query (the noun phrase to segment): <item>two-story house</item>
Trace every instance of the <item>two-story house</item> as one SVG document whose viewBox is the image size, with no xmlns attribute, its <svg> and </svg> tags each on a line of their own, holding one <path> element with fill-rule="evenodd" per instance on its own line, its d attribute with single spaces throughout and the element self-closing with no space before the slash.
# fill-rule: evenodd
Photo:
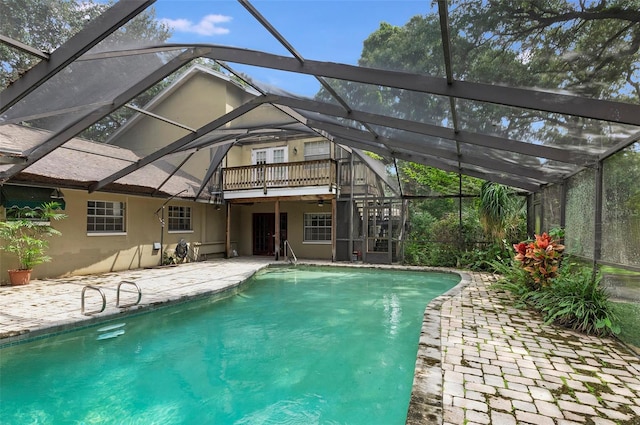
<svg viewBox="0 0 640 425">
<path fill-rule="evenodd" d="M 297 257 L 342 260 L 361 259 L 369 254 L 368 261 L 390 262 L 397 257 L 398 244 L 388 242 L 400 238 L 401 203 L 383 197 L 395 193 L 384 165 L 356 149 L 347 148 L 306 127 L 294 111 L 266 103 L 226 123 L 191 145 L 190 158 L 179 156 L 174 160 L 188 173 L 207 181 L 207 190 L 213 201 L 227 208 L 225 255 L 251 255 L 290 256 L 292 250 Z M 260 93 L 220 73 L 196 64 L 144 107 L 146 114 L 140 113 L 110 138 L 109 143 L 128 148 L 141 155 L 163 147 L 242 105 Z M 397 227 L 389 231 L 389 223 Z"/>
<path fill-rule="evenodd" d="M 200 66 L 194 66 L 185 72 L 126 123 L 106 144 L 75 138 L 19 173 L 0 187 L 0 203 L 6 220 L 19 207 L 34 207 L 44 201 L 55 199 L 63 202 L 68 219 L 54 223 L 63 236 L 52 239 L 49 253 L 54 260 L 36 267 L 34 278 L 105 272 L 160 265 L 166 253 L 171 254 L 180 238 L 188 241 L 190 248 L 188 260 L 195 261 L 214 256 L 239 256 L 262 255 L 283 259 L 292 257 L 344 261 L 390 262 L 396 259 L 403 230 L 402 202 L 395 198 L 384 164 L 356 149 L 350 148 L 311 130 L 300 122 L 295 112 L 266 104 L 223 124 L 214 131 L 131 173 L 96 188 L 96 184 L 109 179 L 114 173 L 233 111 L 258 93 L 224 75 Z M 22 152 L 49 135 L 48 131 L 12 124 L 0 126 L 0 143 Z M 10 268 L 14 260 L 1 252 L 0 261 L 2 269 Z"/>
</svg>

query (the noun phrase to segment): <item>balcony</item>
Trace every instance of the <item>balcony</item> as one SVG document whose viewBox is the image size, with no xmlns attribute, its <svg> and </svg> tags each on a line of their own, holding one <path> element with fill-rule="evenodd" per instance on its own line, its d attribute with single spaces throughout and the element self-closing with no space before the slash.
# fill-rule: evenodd
<svg viewBox="0 0 640 425">
<path fill-rule="evenodd" d="M 270 188 L 299 188 L 317 186 L 325 186 L 330 189 L 336 185 L 336 161 L 329 159 L 309 161 L 255 165 L 249 166 L 223 168 L 223 188 L 224 192 L 262 189 L 265 194 Z"/>
</svg>

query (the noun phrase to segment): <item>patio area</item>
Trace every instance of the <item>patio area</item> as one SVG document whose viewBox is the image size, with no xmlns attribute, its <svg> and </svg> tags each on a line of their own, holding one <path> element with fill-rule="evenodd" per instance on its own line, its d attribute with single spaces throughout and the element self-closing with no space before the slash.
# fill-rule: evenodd
<svg viewBox="0 0 640 425">
<path fill-rule="evenodd" d="M 407 424 L 441 423 L 448 424 L 558 424 L 640 424 L 640 359 L 615 340 L 590 337 L 544 324 L 535 313 L 514 308 L 512 297 L 489 287 L 494 280 L 492 275 L 477 273 L 463 273 L 463 283 L 450 293 L 433 300 L 424 317 L 431 317 L 431 329 L 440 329 L 440 353 L 432 352 L 435 362 L 425 362 L 423 354 L 438 341 L 423 331 L 412 400 Z M 175 267 L 135 270 L 111 274 L 36 281 L 22 287 L 0 287 L 0 346 L 23 339 L 93 323 L 124 312 L 200 297 L 237 287 L 257 271 L 273 263 L 267 258 L 237 258 L 185 264 Z M 107 306 L 104 312 L 91 316 L 80 314 L 80 294 L 85 285 L 100 286 L 106 294 Z M 116 289 L 122 280 L 136 281 L 143 294 L 140 305 L 121 309 L 115 307 Z M 102 302 L 97 293 L 87 292 L 87 310 L 99 308 Z M 122 287 L 121 303 L 131 303 L 137 296 L 128 285 Z M 427 395 L 426 399 L 416 398 L 417 391 Z"/>
<path fill-rule="evenodd" d="M 544 324 L 536 313 L 514 308 L 512 296 L 489 288 L 495 279 L 492 275 L 471 273 L 471 282 L 457 295 L 442 304 L 441 321 L 443 385 L 443 412 L 445 424 L 535 424 L 539 425 L 610 424 L 640 424 L 640 359 L 615 340 L 585 335 Z"/>
</svg>

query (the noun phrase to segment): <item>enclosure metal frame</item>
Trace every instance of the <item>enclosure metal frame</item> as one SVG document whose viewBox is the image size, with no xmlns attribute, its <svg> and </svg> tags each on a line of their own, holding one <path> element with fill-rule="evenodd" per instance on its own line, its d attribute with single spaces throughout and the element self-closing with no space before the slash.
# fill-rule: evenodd
<svg viewBox="0 0 640 425">
<path fill-rule="evenodd" d="M 71 63 L 144 54 L 177 51 L 181 53 L 127 90 L 75 120 L 21 156 L 19 161 L 0 174 L 0 184 L 6 182 L 92 125 L 195 58 L 209 58 L 226 67 L 225 61 L 309 75 L 317 79 L 338 105 L 281 94 L 265 92 L 231 112 L 215 119 L 200 128 L 92 185 L 88 191 L 99 190 L 121 178 L 167 155 L 180 151 L 196 140 L 260 105 L 268 104 L 285 111 L 312 134 L 317 134 L 348 147 L 359 148 L 405 160 L 512 186 L 535 194 L 549 184 L 561 184 L 561 225 L 566 223 L 567 179 L 588 167 L 596 170 L 594 266 L 602 263 L 603 166 L 606 159 L 640 140 L 640 131 L 599 155 L 546 146 L 540 146 L 512 139 L 462 130 L 459 125 L 456 102 L 462 99 L 631 125 L 640 126 L 640 105 L 527 89 L 456 80 L 454 76 L 447 0 L 438 1 L 443 56 L 446 76 L 442 78 L 415 73 L 376 69 L 338 63 L 309 60 L 302 57 L 295 48 L 248 0 L 237 0 L 250 14 L 289 51 L 291 57 L 225 46 L 205 45 L 166 44 L 88 54 L 89 50 L 155 2 L 155 0 L 120 0 L 51 53 L 43 52 L 0 34 L 0 42 L 37 57 L 40 61 L 0 94 L 0 114 L 5 113 Z M 388 87 L 446 97 L 449 101 L 452 118 L 452 128 L 422 123 L 354 109 L 327 82 L 327 78 Z M 576 168 L 572 173 L 550 173 L 493 158 L 461 153 L 465 145 L 479 149 L 493 149 L 565 163 Z M 403 137 L 381 137 L 372 126 L 381 126 L 451 142 L 455 149 L 441 149 Z M 240 137 L 213 137 L 201 146 L 219 146 L 223 148 L 213 159 L 207 178 L 211 177 L 228 148 Z M 351 120 L 362 126 L 360 130 L 336 120 Z M 198 198 L 207 184 L 204 180 L 194 199 Z"/>
</svg>

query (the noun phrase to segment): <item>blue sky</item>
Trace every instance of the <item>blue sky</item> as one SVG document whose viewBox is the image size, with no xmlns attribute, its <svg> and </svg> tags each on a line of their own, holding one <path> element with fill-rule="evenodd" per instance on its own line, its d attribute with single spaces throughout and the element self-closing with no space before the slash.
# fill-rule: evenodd
<svg viewBox="0 0 640 425">
<path fill-rule="evenodd" d="M 255 0 L 251 3 L 289 42 L 304 58 L 317 60 L 356 64 L 362 49 L 362 42 L 384 22 L 394 25 L 402 26 L 414 15 L 430 13 L 431 2 L 423 0 L 274 0 L 263 1 Z M 226 45 L 264 51 L 282 55 L 290 55 L 249 13 L 238 1 L 224 0 L 158 0 L 154 5 L 157 17 L 173 29 L 173 37 L 168 41 L 179 43 L 205 43 Z M 314 96 L 320 85 L 311 77 L 238 65 L 233 67 L 261 81 L 272 84 L 297 94 Z"/>
</svg>

